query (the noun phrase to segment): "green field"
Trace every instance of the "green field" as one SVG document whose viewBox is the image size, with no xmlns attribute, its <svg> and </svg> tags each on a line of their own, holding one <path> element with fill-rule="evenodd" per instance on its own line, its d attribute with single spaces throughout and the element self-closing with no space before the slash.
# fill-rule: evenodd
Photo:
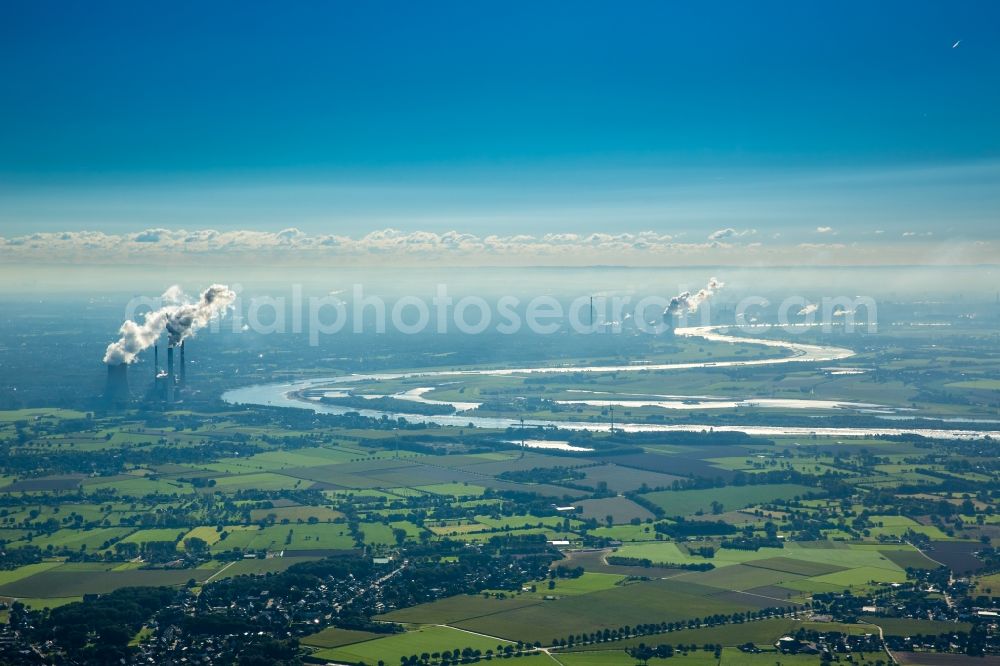
<svg viewBox="0 0 1000 666">
<path fill-rule="evenodd" d="M 65 548 L 73 550 L 94 551 L 100 550 L 110 540 L 126 538 L 134 530 L 130 528 L 96 528 L 88 530 L 79 530 L 63 529 L 52 534 L 33 538 L 29 541 L 25 540 L 16 541 L 13 545 L 18 546 L 28 543 L 44 549 L 50 546 L 57 549 Z"/>
<path fill-rule="evenodd" d="M 718 589 L 702 586 L 681 585 L 668 580 L 641 583 L 597 591 L 581 597 L 574 595 L 518 609 L 457 622 L 455 626 L 473 631 L 497 635 L 512 640 L 549 644 L 553 640 L 571 633 L 590 632 L 634 623 L 671 621 L 750 609 L 769 605 L 763 599 L 731 593 L 726 598 L 710 596 Z"/>
<path fill-rule="evenodd" d="M 384 635 L 365 631 L 350 630 L 331 627 L 319 632 L 302 638 L 301 643 L 307 646 L 326 649 L 334 648 L 379 638 L 384 638 Z"/>
<path fill-rule="evenodd" d="M 489 650 L 495 651 L 509 642 L 500 639 L 490 638 L 449 627 L 430 626 L 403 633 L 345 646 L 321 650 L 312 655 L 316 658 L 337 661 L 375 663 L 382 660 L 389 664 L 398 664 L 401 656 L 419 655 L 426 652 L 431 653 L 446 651 L 461 650 L 467 647 L 485 652 Z"/>
<path fill-rule="evenodd" d="M 734 648 L 725 648 L 720 659 L 715 658 L 714 653 L 700 649 L 686 653 L 675 653 L 673 657 L 666 659 L 650 659 L 648 664 L 656 666 L 816 666 L 820 663 L 818 656 L 802 655 L 784 655 L 773 651 L 760 654 L 746 654 Z M 553 654 L 554 659 L 565 666 L 631 666 L 636 662 L 622 650 L 606 649 L 601 651 L 565 653 L 559 652 Z M 874 664 L 880 656 L 884 658 L 884 652 L 879 655 L 855 655 L 860 659 L 853 662 L 860 665 Z M 657 637 L 650 637 L 648 643 L 655 645 Z"/>
<path fill-rule="evenodd" d="M 344 513 L 325 506 L 289 506 L 260 509 L 254 509 L 251 513 L 251 519 L 255 521 L 270 520 L 280 523 L 289 522 L 306 522 L 313 519 L 323 522 L 331 522 L 344 518 Z"/>
<path fill-rule="evenodd" d="M 617 666 L 630 665 L 637 662 L 628 656 L 624 650 L 606 648 L 600 651 L 575 653 L 567 652 L 561 652 L 553 653 L 552 658 L 555 663 L 567 666 Z M 662 659 L 650 659 L 649 664 L 683 663 L 687 666 L 717 666 L 718 660 L 711 657 L 711 653 L 708 653 L 703 660 L 699 652 L 690 658 Z"/>
<path fill-rule="evenodd" d="M 967 633 L 973 625 L 966 622 L 949 622 L 907 618 L 896 618 L 863 616 L 858 620 L 880 626 L 887 635 L 905 637 L 915 636 L 919 634 L 928 635 L 936 635 L 962 631 Z"/>
<path fill-rule="evenodd" d="M 262 529 L 257 527 L 243 527 L 227 528 L 228 536 L 212 544 L 212 550 L 216 552 L 236 548 L 246 551 L 261 550 L 276 551 L 287 550 L 348 549 L 353 548 L 354 542 L 345 525 L 319 523 L 311 524 L 273 525 Z"/>
<path fill-rule="evenodd" d="M 472 484 L 467 483 L 445 483 L 422 486 L 417 486 L 413 489 L 423 492 L 454 497 L 460 499 L 470 497 L 480 497 L 486 491 L 485 487 Z"/>
<path fill-rule="evenodd" d="M 215 477 L 216 487 L 224 491 L 233 491 L 245 489 L 268 490 L 292 489 L 311 486 L 309 482 L 279 474 L 269 473 L 255 473 L 232 476 Z"/>
<path fill-rule="evenodd" d="M 501 599 L 479 595 L 458 595 L 429 603 L 393 611 L 380 617 L 389 621 L 419 624 L 450 624 L 469 619 L 490 616 L 512 610 L 540 604 L 539 599 L 527 596 L 511 597 Z"/>
<path fill-rule="evenodd" d="M 615 554 L 626 557 L 647 558 L 655 563 L 688 564 L 711 562 L 717 568 L 707 572 L 693 572 L 680 574 L 679 579 L 731 590 L 750 590 L 758 587 L 778 585 L 789 590 L 805 592 L 832 592 L 854 587 L 865 587 L 872 581 L 886 583 L 905 581 L 905 571 L 894 559 L 878 549 L 855 545 L 830 548 L 816 548 L 807 543 L 787 543 L 784 548 L 762 548 L 757 551 L 718 549 L 711 560 L 690 554 L 675 543 L 667 542 L 648 542 L 622 545 Z M 908 558 L 919 556 L 918 552 L 906 546 L 900 546 L 900 553 L 906 553 Z"/>
<path fill-rule="evenodd" d="M 15 569 L 4 570 L 0 570 L 0 588 L 24 579 L 63 565 L 61 561 L 45 561 L 35 564 L 28 564 Z"/>
<path fill-rule="evenodd" d="M 203 580 L 212 574 L 213 569 L 163 570 L 88 571 L 70 570 L 61 571 L 56 567 L 13 581 L 0 584 L 0 596 L 37 598 L 74 597 L 90 594 L 106 593 L 123 587 L 134 586 L 182 585 L 191 579 Z"/>
<path fill-rule="evenodd" d="M 603 590 L 611 589 L 622 582 L 626 577 L 619 575 L 596 573 L 586 573 L 578 578 L 556 579 L 554 587 L 550 588 L 547 584 L 539 584 L 537 593 L 531 593 L 536 597 L 554 596 L 559 598 L 587 594 Z"/>
<path fill-rule="evenodd" d="M 166 479 L 135 478 L 134 479 L 88 484 L 88 488 L 91 492 L 101 490 L 112 490 L 121 496 L 139 497 L 156 494 L 169 495 L 179 494 L 177 495 L 191 494 L 193 490 L 192 486 L 188 484 Z"/>
<path fill-rule="evenodd" d="M 975 379 L 977 380 L 972 380 L 957 382 L 953 382 L 946 384 L 950 388 L 955 388 L 974 389 L 994 391 L 1000 391 L 1000 380 L 992 379 Z"/>
<path fill-rule="evenodd" d="M 667 491 L 648 493 L 643 498 L 661 507 L 667 516 L 688 516 L 698 512 L 711 513 L 713 502 L 719 502 L 724 509 L 736 509 L 776 500 L 785 500 L 813 493 L 819 493 L 818 489 L 794 484 L 769 484 L 771 485 L 734 486 L 701 490 Z"/>
<path fill-rule="evenodd" d="M 177 542 L 186 534 L 184 529 L 162 528 L 158 529 L 147 529 L 136 531 L 121 541 L 140 544 L 147 542 L 166 541 Z"/>
<path fill-rule="evenodd" d="M 778 618 L 745 623 L 694 629 L 687 629 L 660 634 L 631 638 L 614 642 L 614 647 L 621 649 L 642 644 L 650 645 L 663 644 L 676 645 L 680 644 L 689 645 L 720 644 L 724 646 L 736 646 L 751 642 L 762 647 L 773 645 L 781 636 L 793 633 L 801 623 L 790 618 Z M 571 651 L 578 652 L 607 649 L 606 643 L 573 647 Z"/>
<path fill-rule="evenodd" d="M 264 575 L 283 571 L 297 563 L 316 560 L 318 556 L 291 556 L 262 559 L 243 559 L 224 565 L 208 577 L 213 580 L 242 575 Z"/>
<path fill-rule="evenodd" d="M 728 590 L 735 590 L 742 591 L 763 586 L 776 585 L 795 580 L 799 580 L 801 576 L 785 572 L 759 568 L 742 564 L 737 564 L 732 566 L 719 568 L 706 572 L 681 574 L 675 577 L 679 580 L 691 580 L 701 584 Z"/>
<path fill-rule="evenodd" d="M 647 509 L 624 497 L 613 497 L 579 501 L 574 504 L 581 509 L 581 515 L 585 518 L 593 518 L 604 524 L 607 516 L 612 516 L 613 522 L 617 524 L 628 523 L 634 519 L 645 520 L 654 518 L 653 514 Z"/>
</svg>

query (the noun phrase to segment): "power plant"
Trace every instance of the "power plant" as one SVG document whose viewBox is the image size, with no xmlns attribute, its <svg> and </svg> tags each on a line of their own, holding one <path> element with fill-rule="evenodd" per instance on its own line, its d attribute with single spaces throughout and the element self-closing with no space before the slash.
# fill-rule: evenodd
<svg viewBox="0 0 1000 666">
<path fill-rule="evenodd" d="M 712 276 L 706 286 L 695 293 L 684 291 L 671 298 L 661 317 L 664 327 L 664 335 L 673 336 L 676 322 L 675 318 L 680 315 L 691 314 L 697 311 L 700 305 L 713 296 L 715 292 L 724 287 L 724 283 Z"/>
<path fill-rule="evenodd" d="M 159 345 L 154 345 L 154 381 L 151 398 L 157 401 L 170 403 L 179 401 L 183 395 L 185 386 L 186 375 L 185 368 L 185 345 L 183 341 L 179 345 L 167 344 L 166 369 L 161 371 L 159 367 Z M 175 349 L 179 349 L 179 370 L 175 375 L 174 366 Z"/>
<path fill-rule="evenodd" d="M 107 346 L 103 360 L 109 368 L 105 399 L 110 405 L 119 406 L 127 404 L 130 398 L 127 376 L 127 368 L 141 352 L 152 346 L 154 350 L 154 384 L 148 396 L 151 400 L 166 403 L 177 402 L 184 394 L 186 375 L 184 341 L 198 330 L 205 327 L 215 318 L 223 316 L 236 299 L 236 294 L 225 285 L 215 284 L 205 289 L 197 301 L 189 301 L 177 285 L 168 289 L 160 299 L 168 304 L 145 314 L 141 321 L 125 320 L 119 330 L 119 339 Z M 165 332 L 168 339 L 165 371 L 160 370 L 158 341 Z M 175 375 L 174 364 L 175 349 L 179 349 L 179 372 Z"/>
<path fill-rule="evenodd" d="M 185 394 L 186 372 L 185 346 L 182 341 L 179 345 L 168 344 L 166 351 L 166 366 L 161 370 L 160 365 L 159 344 L 154 345 L 154 363 L 153 384 L 147 396 L 148 402 L 173 403 L 180 401 Z M 107 381 L 104 397 L 109 406 L 120 408 L 128 405 L 131 398 L 128 379 L 128 363 L 119 363 L 107 365 Z M 174 364 L 175 350 L 179 350 L 179 363 L 176 374 Z"/>
</svg>

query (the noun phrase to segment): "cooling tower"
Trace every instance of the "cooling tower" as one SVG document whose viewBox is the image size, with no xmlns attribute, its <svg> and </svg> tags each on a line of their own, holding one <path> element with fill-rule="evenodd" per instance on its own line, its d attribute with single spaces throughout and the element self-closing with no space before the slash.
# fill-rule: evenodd
<svg viewBox="0 0 1000 666">
<path fill-rule="evenodd" d="M 123 405 L 128 403 L 130 398 L 127 373 L 127 364 L 121 363 L 108 365 L 107 384 L 105 394 L 105 399 L 110 403 L 116 405 Z"/>
</svg>

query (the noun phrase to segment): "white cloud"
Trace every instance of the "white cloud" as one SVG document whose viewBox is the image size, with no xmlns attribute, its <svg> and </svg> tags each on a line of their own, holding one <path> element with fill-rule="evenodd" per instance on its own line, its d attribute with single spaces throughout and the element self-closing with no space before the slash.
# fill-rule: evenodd
<svg viewBox="0 0 1000 666">
<path fill-rule="evenodd" d="M 633 233 L 593 233 L 585 235 L 573 233 L 552 233 L 540 235 L 481 236 L 455 231 L 440 233 L 421 231 L 406 232 L 391 228 L 377 230 L 357 238 L 333 234 L 311 235 L 293 227 L 276 232 L 245 230 L 191 230 L 148 229 L 137 233 L 116 235 L 85 231 L 77 232 L 38 233 L 14 238 L 0 239 L 0 257 L 16 251 L 23 255 L 58 257 L 85 255 L 131 257 L 155 257 L 181 253 L 190 256 L 213 254 L 244 255 L 349 256 L 382 255 L 469 255 L 484 254 L 548 256 L 579 253 L 655 253 L 675 250 L 683 246 L 674 242 L 671 235 L 648 231 Z"/>
<path fill-rule="evenodd" d="M 136 242 L 145 243 L 157 243 L 162 241 L 166 237 L 171 235 L 171 231 L 164 229 L 148 229 L 133 236 L 133 240 Z M 64 237 L 67 234 L 63 234 Z"/>
<path fill-rule="evenodd" d="M 291 242 L 300 237 L 306 235 L 297 228 L 287 228 L 274 235 L 278 240 L 284 242 Z"/>
<path fill-rule="evenodd" d="M 904 263 L 938 260 L 932 252 L 925 258 L 914 255 L 913 244 L 901 239 L 894 245 L 882 242 L 869 244 L 722 242 L 710 239 L 703 242 L 681 242 L 679 236 L 650 231 L 633 232 L 549 233 L 506 235 L 457 232 L 403 231 L 392 228 L 379 229 L 358 237 L 336 234 L 310 234 L 291 227 L 279 231 L 151 228 L 144 231 L 113 234 L 96 231 L 42 232 L 16 237 L 0 237 L 0 263 L 36 262 L 76 264 L 123 263 L 161 265 L 184 263 L 209 263 L 213 265 L 241 265 L 263 262 L 273 265 L 307 266 L 326 265 L 472 265 L 662 265 L 667 261 L 679 265 L 716 262 L 720 265 L 743 265 L 749 261 L 796 265 L 806 262 L 855 264 Z M 957 249 L 969 263 L 993 260 L 989 247 L 969 243 Z M 742 231 L 733 230 L 731 241 L 755 234 L 753 228 Z M 931 233 L 910 231 L 908 237 Z"/>
<path fill-rule="evenodd" d="M 741 231 L 731 228 L 723 228 L 712 233 L 707 237 L 709 241 L 717 242 L 729 239 L 753 235 L 757 234 L 757 229 L 751 228 L 745 229 Z"/>
<path fill-rule="evenodd" d="M 737 235 L 736 229 L 731 228 L 724 228 L 726 229 L 721 229 L 714 232 L 709 235 L 708 239 L 712 241 L 720 241 Z"/>
<path fill-rule="evenodd" d="M 824 234 L 833 232 L 833 228 L 828 226 L 820 226 L 816 227 L 816 232 L 819 233 Z"/>
</svg>

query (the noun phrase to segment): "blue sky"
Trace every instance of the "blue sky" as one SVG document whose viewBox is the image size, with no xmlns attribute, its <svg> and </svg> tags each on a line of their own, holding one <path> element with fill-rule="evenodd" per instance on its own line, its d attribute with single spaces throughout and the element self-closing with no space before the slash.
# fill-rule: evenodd
<svg viewBox="0 0 1000 666">
<path fill-rule="evenodd" d="M 810 242 L 816 234 L 865 243 L 876 229 L 895 239 L 930 234 L 963 242 L 993 240 L 1000 197 L 1000 4 L 993 2 L 504 2 L 89 3 L 32 1 L 2 3 L 0 16 L 0 237 L 84 229 L 122 235 L 150 228 L 282 230 L 361 236 L 379 228 L 499 234 L 652 231 L 692 243 L 727 228 L 773 242 Z"/>
</svg>

